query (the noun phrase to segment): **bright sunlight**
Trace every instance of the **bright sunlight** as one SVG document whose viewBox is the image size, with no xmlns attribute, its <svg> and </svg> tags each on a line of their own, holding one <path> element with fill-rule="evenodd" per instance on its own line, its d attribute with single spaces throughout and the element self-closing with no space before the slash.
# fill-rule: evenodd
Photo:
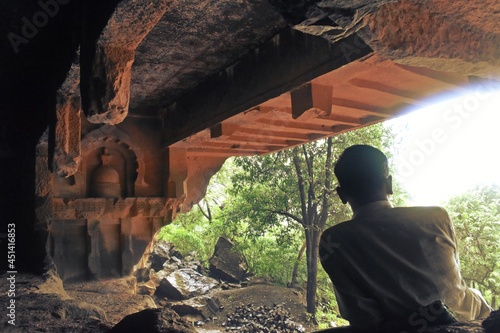
<svg viewBox="0 0 500 333">
<path fill-rule="evenodd" d="M 407 115 L 386 122 L 393 130 L 396 136 L 396 149 L 393 163 L 395 176 L 405 189 L 411 194 L 411 205 L 439 205 L 452 196 L 464 192 L 475 185 L 500 183 L 500 160 L 498 144 L 500 144 L 500 89 L 496 87 L 476 87 L 468 88 L 466 93 L 458 95 L 446 95 L 431 101 L 431 105 L 414 111 Z"/>
</svg>

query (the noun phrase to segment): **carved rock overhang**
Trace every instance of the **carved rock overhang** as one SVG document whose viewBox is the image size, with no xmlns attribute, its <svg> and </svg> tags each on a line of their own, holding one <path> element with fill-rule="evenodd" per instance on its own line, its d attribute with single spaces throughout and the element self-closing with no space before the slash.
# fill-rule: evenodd
<svg viewBox="0 0 500 333">
<path fill-rule="evenodd" d="M 229 87 L 224 93 L 228 94 L 214 103 L 210 95 L 217 94 L 217 89 L 212 87 L 217 80 L 209 81 L 212 85 L 198 87 L 163 111 L 163 121 L 168 124 L 168 119 L 181 119 L 165 133 L 173 133 L 164 141 L 173 156 L 190 160 L 193 165 L 209 159 L 222 161 L 229 156 L 247 156 L 269 153 L 385 120 L 426 105 L 426 98 L 444 92 L 462 93 L 475 80 L 497 87 L 500 70 L 500 28 L 494 22 L 500 18 L 500 6 L 497 2 L 475 3 L 460 1 L 449 7 L 445 1 L 410 1 L 312 1 L 292 6 L 288 2 L 272 1 L 288 21 L 294 23 L 293 29 L 309 35 L 321 37 L 342 51 L 342 58 L 352 58 L 322 75 L 301 82 L 299 77 L 287 80 L 296 84 L 292 87 L 267 85 L 266 79 L 258 77 L 262 70 L 254 69 L 257 84 L 263 84 L 268 94 L 262 102 L 263 92 L 247 95 L 247 100 L 239 100 Z M 184 183 L 187 208 L 204 195 L 204 190 L 195 191 Z M 212 117 L 194 111 L 188 126 L 182 126 L 186 121 L 186 110 L 202 109 Z M 235 77 L 244 71 L 238 72 L 238 63 L 229 68 Z M 237 100 L 233 104 L 223 99 Z M 190 182 L 199 187 L 201 182 Z M 225 106 L 225 112 L 221 111 L 221 104 Z M 249 86 L 241 83 L 238 88 Z M 176 167 L 171 161 L 171 169 Z"/>
<path fill-rule="evenodd" d="M 498 4 L 491 2 L 482 7 L 478 4 L 454 3 L 451 12 L 445 2 L 387 1 L 369 2 L 320 1 L 305 7 L 288 8 L 286 2 L 273 1 L 285 17 L 295 24 L 293 29 L 309 35 L 322 37 L 343 52 L 337 58 L 343 58 L 345 64 L 334 64 L 332 70 L 308 79 L 298 75 L 285 81 L 290 85 L 277 86 L 269 83 L 269 74 L 282 75 L 278 68 L 271 72 L 264 66 L 239 71 L 238 62 L 229 68 L 232 83 L 238 83 L 224 90 L 224 96 L 214 102 L 210 96 L 220 95 L 218 80 L 209 80 L 207 84 L 199 86 L 162 112 L 167 134 L 165 144 L 169 146 L 171 176 L 184 199 L 184 211 L 203 197 L 205 187 L 215 167 L 231 156 L 246 156 L 269 153 L 378 122 L 426 105 L 425 99 L 441 92 L 465 92 L 465 87 L 480 76 L 494 86 L 499 72 L 499 27 L 493 23 L 498 17 Z M 200 169 L 206 164 L 205 177 L 176 170 Z M 252 84 L 239 83 L 237 77 L 250 77 Z M 246 91 L 246 99 L 238 98 L 237 91 Z M 263 86 L 262 91 L 247 89 L 252 85 Z M 316 59 L 320 57 L 319 47 L 315 47 Z M 457 27 L 454 20 L 465 23 Z M 180 120 L 172 122 L 169 129 L 169 119 Z M 299 45 L 298 38 L 294 38 L 294 43 Z M 176 177 L 177 173 L 189 176 Z M 228 69 L 221 76 L 227 75 Z"/>
<path fill-rule="evenodd" d="M 464 0 L 455 1 L 451 4 L 445 0 L 404 1 L 372 0 L 345 1 L 333 0 L 292 2 L 275 0 L 265 1 L 193 1 L 157 0 L 148 2 L 127 0 L 103 6 L 101 16 L 94 18 L 87 13 L 84 5 L 75 15 L 89 31 L 86 35 L 79 37 L 81 44 L 80 60 L 75 61 L 60 91 L 62 97 L 76 96 L 80 100 L 85 114 L 91 122 L 114 124 L 121 122 L 129 112 L 132 116 L 157 117 L 184 95 L 218 72 L 230 67 L 243 56 L 288 27 L 304 33 L 320 37 L 334 43 L 356 34 L 381 58 L 408 65 L 483 77 L 491 77 L 499 74 L 500 43 L 499 4 L 493 0 L 472 2 Z M 22 37 L 22 18 L 10 32 Z M 18 42 L 17 47 L 21 50 L 37 41 L 36 35 L 30 43 Z M 67 2 L 60 0 L 60 11 L 55 18 L 62 16 Z M 4 40 L 6 49 L 12 49 L 15 42 Z M 79 29 L 75 22 L 67 34 Z M 175 121 L 175 116 L 165 121 Z"/>
<path fill-rule="evenodd" d="M 410 66 L 397 64 L 389 60 L 382 60 L 375 55 L 369 55 L 362 59 L 320 76 L 290 91 L 270 99 L 234 116 L 228 118 L 207 129 L 171 145 L 170 149 L 186 149 L 189 155 L 206 156 L 246 156 L 266 154 L 379 122 L 427 105 L 426 98 L 443 91 L 465 92 L 469 81 L 468 76 L 447 72 L 442 72 Z"/>
<path fill-rule="evenodd" d="M 207 181 L 227 157 L 268 153 L 384 120 L 423 104 L 423 99 L 439 92 L 461 89 L 469 83 L 470 77 L 493 78 L 499 71 L 499 27 L 493 23 L 499 14 L 497 2 L 488 2 L 482 6 L 462 0 L 449 6 L 442 0 L 412 1 L 304 1 L 292 5 L 285 1 L 155 1 L 148 4 L 132 0 L 117 2 L 115 9 L 105 8 L 110 15 L 94 45 L 84 37 L 77 58 L 58 92 L 55 163 L 57 175 L 67 177 L 76 172 L 81 159 L 80 142 L 81 133 L 96 127 L 90 123 L 119 124 L 127 116 L 139 119 L 156 119 L 163 124 L 164 148 L 169 147 L 169 177 L 175 180 L 176 196 L 186 201 L 185 210 L 202 198 Z M 188 168 L 196 169 L 196 180 L 190 180 Z M 192 162 L 200 158 L 207 165 L 204 172 L 200 161 Z M 97 26 L 89 34 L 96 34 Z M 85 116 L 79 116 L 82 108 Z"/>
</svg>

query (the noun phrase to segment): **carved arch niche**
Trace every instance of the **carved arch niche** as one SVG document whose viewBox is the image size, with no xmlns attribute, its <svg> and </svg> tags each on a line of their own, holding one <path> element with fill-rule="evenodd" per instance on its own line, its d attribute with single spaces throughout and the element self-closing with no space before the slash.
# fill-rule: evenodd
<svg viewBox="0 0 500 333">
<path fill-rule="evenodd" d="M 91 198 L 117 198 L 134 197 L 135 182 L 138 175 L 137 171 L 138 167 L 137 158 L 134 152 L 124 143 L 115 138 L 107 137 L 97 141 L 84 153 L 84 157 L 82 163 L 82 171 L 85 193 L 84 197 Z"/>
</svg>

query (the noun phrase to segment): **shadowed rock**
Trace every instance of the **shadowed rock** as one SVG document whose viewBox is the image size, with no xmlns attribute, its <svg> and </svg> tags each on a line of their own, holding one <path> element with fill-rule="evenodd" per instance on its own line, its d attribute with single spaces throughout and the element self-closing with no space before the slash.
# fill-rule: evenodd
<svg viewBox="0 0 500 333">
<path fill-rule="evenodd" d="M 498 311 L 493 311 L 488 318 L 487 318 L 483 321 L 482 325 L 483 329 L 484 327 L 485 333 L 496 333 L 500 332 L 500 309 L 496 310 Z"/>
<path fill-rule="evenodd" d="M 244 277 L 248 268 L 244 257 L 233 249 L 233 244 L 228 240 L 226 238 L 220 237 L 217 242 L 213 256 L 209 259 L 210 265 L 210 275 L 215 278 L 234 283 L 240 282 Z"/>
<path fill-rule="evenodd" d="M 111 329 L 108 333 L 135 333 L 139 332 L 144 333 L 162 333 L 166 332 L 175 333 L 194 333 L 196 332 L 188 323 L 183 320 L 173 311 L 169 309 L 164 308 L 162 309 L 147 309 L 131 315 L 127 316 Z"/>
</svg>

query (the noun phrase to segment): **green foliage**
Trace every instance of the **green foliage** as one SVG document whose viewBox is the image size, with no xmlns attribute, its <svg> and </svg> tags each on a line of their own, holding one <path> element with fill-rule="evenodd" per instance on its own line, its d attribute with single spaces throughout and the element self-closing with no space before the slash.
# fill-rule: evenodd
<svg viewBox="0 0 500 333">
<path fill-rule="evenodd" d="M 454 224 L 461 261 L 461 270 L 464 280 L 471 286 L 480 290 L 493 307 L 497 307 L 498 298 L 500 294 L 500 247 L 499 243 L 500 235 L 500 186 L 495 185 L 479 186 L 463 194 L 450 199 L 446 206 Z"/>
<path fill-rule="evenodd" d="M 241 168 L 242 172 L 233 173 L 231 179 L 232 187 L 229 193 L 238 202 L 225 212 L 226 216 L 226 223 L 238 222 L 243 220 L 251 221 L 253 237 L 257 237 L 269 227 L 278 223 L 286 223 L 290 225 L 296 225 L 301 217 L 299 192 L 297 188 L 297 176 L 294 169 L 293 161 L 293 149 L 288 149 L 274 154 L 234 159 L 234 164 Z M 388 157 L 390 162 L 394 152 L 392 144 L 394 136 L 390 129 L 382 124 L 376 124 L 333 137 L 333 144 L 332 157 L 335 162 L 346 147 L 356 144 L 369 144 L 382 150 Z M 314 193 L 319 210 L 321 204 L 320 201 L 323 197 L 324 185 L 326 149 L 325 139 L 305 144 L 304 146 L 314 167 L 312 176 L 306 178 L 306 184 L 313 183 Z M 350 219 L 351 211 L 349 207 L 340 202 L 334 189 L 336 182 L 334 175 L 332 175 L 334 183 L 327 193 L 330 214 L 327 221 L 327 226 Z M 394 187 L 394 194 L 390 200 L 397 206 L 405 205 L 408 200 L 408 194 L 395 182 Z M 299 156 L 303 160 L 303 155 Z"/>
<path fill-rule="evenodd" d="M 186 228 L 183 225 L 174 223 L 164 227 L 160 230 L 157 237 L 160 239 L 173 243 L 182 255 L 186 256 L 194 252 L 201 261 L 206 264 L 212 253 L 214 244 L 212 240 L 200 236 L 206 234 L 206 233 L 203 227 L 195 228 Z"/>
<path fill-rule="evenodd" d="M 291 280 L 291 276 L 296 259 L 298 250 L 302 244 L 301 237 L 296 236 L 291 238 L 291 243 L 279 243 L 278 238 L 271 232 L 261 237 L 249 242 L 240 242 L 237 247 L 244 255 L 246 259 L 250 270 L 255 276 L 268 277 L 275 283 L 281 285 L 287 285 Z M 303 260 L 300 266 L 299 281 L 305 281 L 305 262 Z"/>
</svg>

